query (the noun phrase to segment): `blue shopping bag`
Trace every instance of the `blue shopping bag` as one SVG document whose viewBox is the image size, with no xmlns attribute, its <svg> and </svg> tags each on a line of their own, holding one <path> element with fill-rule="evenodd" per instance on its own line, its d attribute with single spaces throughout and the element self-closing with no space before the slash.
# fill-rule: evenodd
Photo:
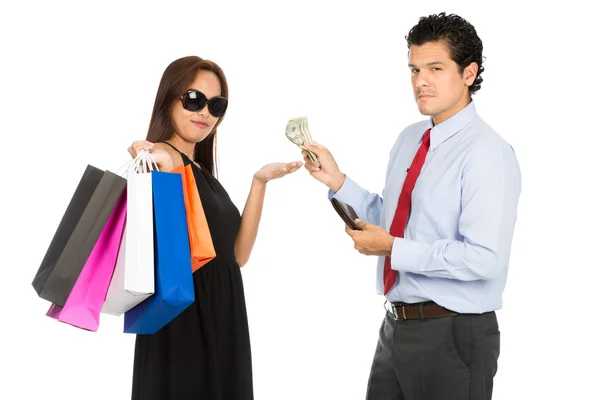
<svg viewBox="0 0 600 400">
<path fill-rule="evenodd" d="M 152 185 L 154 217 L 155 279 L 155 293 L 124 314 L 124 333 L 147 334 L 154 334 L 186 309 L 195 301 L 186 213 L 184 200 L 182 174 L 176 173 L 152 171 Z"/>
</svg>

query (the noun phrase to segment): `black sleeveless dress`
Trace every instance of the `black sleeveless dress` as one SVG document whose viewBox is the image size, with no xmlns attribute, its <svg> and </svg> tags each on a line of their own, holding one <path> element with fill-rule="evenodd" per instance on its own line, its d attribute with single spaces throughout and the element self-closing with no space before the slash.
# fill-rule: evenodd
<svg viewBox="0 0 600 400">
<path fill-rule="evenodd" d="M 195 301 L 177 317 L 153 335 L 137 335 L 135 346 L 132 391 L 132 400 L 252 400 L 253 394 L 251 352 L 245 298 L 241 272 L 234 255 L 234 245 L 240 225 L 240 213 L 221 184 L 206 169 L 197 167 L 185 154 L 181 153 L 185 165 L 191 164 L 217 256 L 193 274 Z"/>
</svg>

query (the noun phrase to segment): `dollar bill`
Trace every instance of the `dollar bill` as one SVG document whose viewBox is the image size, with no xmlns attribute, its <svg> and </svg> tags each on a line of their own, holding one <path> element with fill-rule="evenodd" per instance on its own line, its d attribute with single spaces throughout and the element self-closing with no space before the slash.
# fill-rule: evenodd
<svg viewBox="0 0 600 400">
<path fill-rule="evenodd" d="M 288 120 L 285 133 L 287 138 L 293 143 L 306 152 L 309 158 L 315 165 L 319 166 L 320 164 L 317 157 L 315 153 L 305 148 L 303 144 L 306 142 L 312 145 L 314 144 L 314 142 L 308 128 L 308 122 L 307 117 L 299 117 Z"/>
</svg>

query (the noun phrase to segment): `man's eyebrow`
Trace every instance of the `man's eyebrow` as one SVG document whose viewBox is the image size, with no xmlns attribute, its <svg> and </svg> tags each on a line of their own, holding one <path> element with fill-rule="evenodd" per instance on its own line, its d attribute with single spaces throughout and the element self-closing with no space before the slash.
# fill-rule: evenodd
<svg viewBox="0 0 600 400">
<path fill-rule="evenodd" d="M 439 65 L 446 65 L 441 61 L 434 61 L 426 64 L 426 66 Z M 411 68 L 416 68 L 416 66 L 412 64 L 407 65 Z"/>
</svg>

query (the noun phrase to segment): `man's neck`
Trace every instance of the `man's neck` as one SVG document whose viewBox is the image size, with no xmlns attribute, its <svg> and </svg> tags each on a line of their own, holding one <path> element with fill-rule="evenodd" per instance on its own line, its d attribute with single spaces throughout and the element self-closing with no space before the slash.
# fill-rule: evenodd
<svg viewBox="0 0 600 400">
<path fill-rule="evenodd" d="M 448 109 L 439 114 L 432 116 L 433 126 L 438 125 L 450 118 L 466 107 L 472 100 L 469 94 L 467 97 L 456 103 Z"/>
</svg>

